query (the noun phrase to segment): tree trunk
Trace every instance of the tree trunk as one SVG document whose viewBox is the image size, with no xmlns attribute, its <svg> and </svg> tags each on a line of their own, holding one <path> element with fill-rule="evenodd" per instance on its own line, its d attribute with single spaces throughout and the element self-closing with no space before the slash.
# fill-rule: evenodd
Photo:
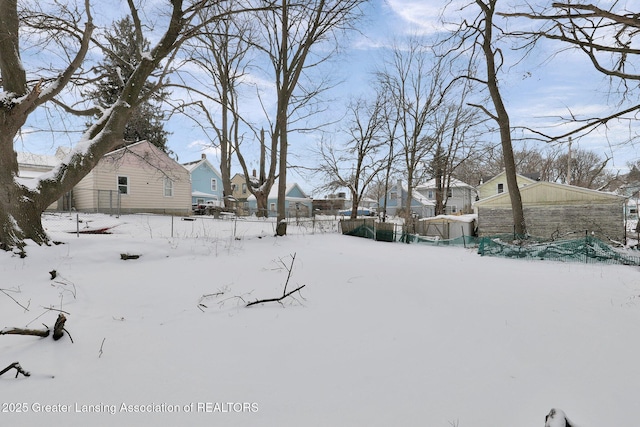
<svg viewBox="0 0 640 427">
<path fill-rule="evenodd" d="M 476 3 L 482 8 L 485 18 L 483 40 L 482 46 L 486 62 L 487 72 L 487 85 L 496 113 L 494 119 L 499 126 L 501 142 L 503 153 L 503 158 L 505 165 L 505 172 L 511 203 L 515 234 L 520 238 L 524 237 L 527 233 L 520 191 L 517 182 L 516 169 L 511 136 L 510 119 L 499 90 L 496 68 L 495 55 L 492 44 L 493 18 L 496 0 L 489 0 L 487 5 L 481 0 L 476 0 Z"/>
<path fill-rule="evenodd" d="M 256 216 L 260 218 L 265 218 L 269 216 L 268 207 L 268 193 L 262 192 L 257 192 L 253 194 L 256 198 L 257 205 L 257 209 Z"/>
</svg>

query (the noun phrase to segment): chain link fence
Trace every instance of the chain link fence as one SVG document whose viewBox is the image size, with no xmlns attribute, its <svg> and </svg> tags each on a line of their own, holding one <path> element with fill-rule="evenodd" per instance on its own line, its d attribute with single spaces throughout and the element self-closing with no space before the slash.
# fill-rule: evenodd
<svg viewBox="0 0 640 427">
<path fill-rule="evenodd" d="M 80 236 L 91 234 L 128 234 L 132 236 L 147 236 L 151 238 L 231 238 L 260 237 L 275 235 L 277 223 L 275 218 L 238 217 L 232 214 L 216 217 L 204 215 L 192 216 L 178 216 L 147 214 L 133 214 L 113 215 L 98 213 L 64 212 L 45 212 L 42 217 L 43 226 L 48 233 L 53 234 L 59 233 Z M 338 221 L 332 217 L 322 218 L 292 218 L 287 220 L 287 235 L 301 235 L 331 233 L 338 233 Z"/>
</svg>

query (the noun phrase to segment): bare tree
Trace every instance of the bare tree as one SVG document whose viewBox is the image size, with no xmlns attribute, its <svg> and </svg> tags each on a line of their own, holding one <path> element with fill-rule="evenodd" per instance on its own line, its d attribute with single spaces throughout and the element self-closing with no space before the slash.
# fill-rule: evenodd
<svg viewBox="0 0 640 427">
<path fill-rule="evenodd" d="M 511 202 L 515 233 L 520 236 L 526 236 L 526 226 L 520 191 L 517 184 L 515 158 L 514 159 L 510 119 L 501 94 L 498 77 L 503 65 L 502 51 L 497 47 L 496 38 L 493 31 L 499 31 L 494 22 L 496 11 L 497 0 L 475 0 L 466 7 L 477 7 L 479 11 L 474 20 L 465 20 L 458 28 L 452 38 L 455 42 L 457 49 L 453 51 L 455 55 L 462 55 L 461 51 L 470 58 L 470 64 L 465 78 L 469 78 L 483 85 L 489 93 L 493 109 L 478 103 L 470 104 L 480 109 L 497 124 L 499 131 L 506 178 Z M 482 63 L 486 77 L 479 77 L 476 72 L 476 62 Z"/>
<path fill-rule="evenodd" d="M 432 158 L 429 163 L 429 170 L 431 177 L 435 182 L 435 215 L 445 214 L 452 179 L 462 164 L 475 155 L 479 134 L 478 129 L 482 120 L 479 116 L 478 110 L 470 108 L 466 104 L 469 91 L 468 81 L 460 89 L 459 99 L 457 103 L 445 102 L 435 113 L 432 119 L 435 124 L 434 143 Z"/>
<path fill-rule="evenodd" d="M 526 12 L 502 13 L 506 17 L 523 17 L 541 22 L 541 28 L 531 31 L 520 31 L 512 34 L 525 38 L 531 46 L 541 38 L 562 42 L 563 48 L 575 49 L 583 53 L 597 71 L 610 78 L 612 89 L 610 93 L 620 95 L 620 100 L 613 113 L 602 117 L 587 117 L 583 118 L 572 115 L 561 120 L 574 124 L 573 128 L 559 135 L 548 135 L 532 129 L 527 129 L 546 141 L 564 141 L 570 136 L 578 137 L 591 132 L 596 128 L 605 127 L 613 120 L 628 120 L 630 124 L 636 122 L 640 104 L 636 101 L 640 82 L 640 73 L 637 68 L 640 51 L 638 44 L 638 37 L 640 33 L 640 20 L 637 13 L 625 8 L 624 2 L 611 2 L 609 8 L 603 9 L 594 2 L 584 1 L 579 3 L 567 2 L 553 2 L 550 8 L 543 10 L 535 10 L 531 6 Z"/>
<path fill-rule="evenodd" d="M 203 23 L 197 13 L 212 2 L 172 0 L 164 11 L 164 31 L 154 38 L 158 42 L 148 49 L 143 49 L 144 29 L 153 28 L 154 22 L 143 22 L 138 9 L 133 0 L 127 2 L 141 52 L 140 59 L 115 102 L 101 110 L 99 115 L 82 136 L 74 149 L 57 167 L 39 179 L 29 182 L 19 178 L 17 155 L 14 148 L 14 140 L 31 114 L 37 109 L 56 103 L 66 114 L 81 114 L 88 118 L 97 112 L 96 107 L 81 109 L 75 105 L 91 107 L 88 99 L 80 99 L 72 108 L 63 97 L 79 93 L 78 88 L 89 83 L 90 77 L 87 70 L 91 68 L 86 56 L 94 41 L 101 47 L 91 12 L 89 0 L 85 0 L 82 8 L 75 9 L 59 2 L 46 3 L 42 2 L 24 4 L 37 9 L 18 11 L 17 1 L 0 1 L 0 70 L 3 92 L 0 97 L 0 246 L 6 250 L 15 248 L 24 253 L 25 240 L 29 239 L 38 244 L 46 244 L 50 241 L 42 226 L 41 213 L 49 205 L 73 188 L 97 163 L 101 158 L 121 141 L 121 136 L 132 111 L 148 96 L 164 84 L 173 57 L 184 41 L 198 33 Z M 18 31 L 21 26 L 29 32 L 34 43 L 56 52 L 58 58 L 69 58 L 60 70 L 52 70 L 48 63 L 36 69 L 25 70 L 20 56 L 22 51 Z M 218 15 L 209 19 L 219 19 Z"/>
<path fill-rule="evenodd" d="M 573 150 L 569 158 L 568 152 L 558 156 L 554 164 L 554 171 L 557 177 L 558 182 L 565 183 L 581 187 L 595 189 L 601 189 L 607 186 L 615 176 L 605 170 L 611 158 L 603 158 L 593 151 L 581 150 Z M 567 178 L 567 168 L 569 164 L 571 165 L 570 174 L 570 182 L 566 182 Z"/>
<path fill-rule="evenodd" d="M 399 146 L 399 155 L 403 157 L 407 181 L 407 197 L 404 208 L 406 224 L 410 226 L 413 188 L 420 178 L 419 174 L 425 172 L 425 164 L 435 143 L 432 116 L 441 104 L 443 89 L 445 84 L 444 77 L 443 62 L 437 59 L 430 48 L 423 46 L 419 38 L 414 36 L 410 38 L 404 46 L 396 45 L 391 51 L 390 57 L 386 59 L 382 70 L 377 72 L 378 84 L 387 94 L 395 112 L 386 118 L 392 122 L 388 128 L 398 132 L 391 137 L 397 139 Z"/>
<path fill-rule="evenodd" d="M 324 188 L 331 190 L 336 190 L 340 188 L 347 188 L 351 195 L 351 219 L 356 218 L 358 207 L 369 186 L 387 164 L 385 144 L 381 137 L 381 132 L 384 118 L 382 114 L 384 99 L 379 95 L 374 101 L 368 102 L 363 99 L 353 100 L 349 105 L 348 109 L 346 134 L 348 138 L 341 147 L 337 148 L 328 143 L 321 142 L 320 146 L 317 151 L 320 161 L 317 172 L 323 175 L 328 181 Z"/>
<path fill-rule="evenodd" d="M 225 207 L 230 207 L 232 190 L 231 185 L 231 164 L 233 154 L 241 144 L 243 135 L 240 129 L 245 122 L 242 118 L 241 107 L 239 103 L 239 92 L 251 64 L 250 51 L 253 37 L 252 32 L 251 14 L 233 13 L 237 6 L 238 1 L 230 1 L 201 11 L 201 19 L 207 23 L 200 34 L 186 43 L 185 50 L 188 54 L 187 63 L 195 64 L 198 70 L 185 72 L 184 80 L 190 83 L 178 86 L 189 92 L 195 99 L 189 102 L 180 104 L 177 109 L 192 119 L 209 137 L 212 145 L 219 148 L 220 156 L 220 170 L 222 181 Z M 221 15 L 226 14 L 225 19 L 211 20 L 207 17 L 217 14 Z M 245 168 L 245 176 L 247 180 L 247 188 L 252 189 L 248 175 Z"/>
<path fill-rule="evenodd" d="M 259 19 L 262 30 L 263 41 L 257 45 L 267 56 L 272 67 L 276 97 L 275 113 L 270 130 L 272 141 L 271 147 L 278 147 L 279 159 L 278 176 L 279 182 L 277 207 L 279 224 L 286 218 L 285 203 L 290 125 L 292 121 L 306 116 L 305 110 L 327 86 L 322 78 L 315 81 L 305 77 L 313 68 L 326 61 L 337 49 L 337 32 L 351 28 L 355 20 L 361 14 L 360 7 L 367 0 L 303 0 L 295 2 L 280 0 L 279 7 L 262 15 Z M 277 230 L 279 235 L 286 233 L 286 227 L 281 227 Z M 266 182 L 274 182 L 268 178 Z"/>
</svg>

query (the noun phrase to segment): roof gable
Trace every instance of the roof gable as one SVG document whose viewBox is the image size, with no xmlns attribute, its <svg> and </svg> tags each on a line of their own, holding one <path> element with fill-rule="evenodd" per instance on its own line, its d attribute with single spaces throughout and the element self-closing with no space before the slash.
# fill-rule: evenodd
<svg viewBox="0 0 640 427">
<path fill-rule="evenodd" d="M 491 183 L 499 180 L 504 178 L 502 177 L 506 177 L 506 171 L 502 171 L 502 172 L 498 174 L 486 181 L 479 185 L 482 187 Z M 531 184 L 533 183 L 540 182 L 520 174 L 516 174 L 519 183 L 522 182 Z"/>
<path fill-rule="evenodd" d="M 215 174 L 221 180 L 221 175 L 215 166 L 209 162 L 206 158 L 199 159 L 201 160 L 185 163 L 182 165 L 191 173 L 199 169 L 205 171 L 209 170 Z"/>
</svg>

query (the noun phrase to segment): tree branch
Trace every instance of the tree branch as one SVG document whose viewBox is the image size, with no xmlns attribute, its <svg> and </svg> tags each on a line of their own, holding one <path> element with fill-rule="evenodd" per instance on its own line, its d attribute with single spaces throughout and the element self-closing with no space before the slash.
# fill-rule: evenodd
<svg viewBox="0 0 640 427">
<path fill-rule="evenodd" d="M 20 362 L 14 362 L 7 367 L 0 371 L 0 376 L 12 369 L 16 369 L 16 379 L 18 376 L 18 374 L 22 374 L 26 377 L 30 377 L 30 373 L 26 371 L 25 372 L 19 363 Z"/>
</svg>

